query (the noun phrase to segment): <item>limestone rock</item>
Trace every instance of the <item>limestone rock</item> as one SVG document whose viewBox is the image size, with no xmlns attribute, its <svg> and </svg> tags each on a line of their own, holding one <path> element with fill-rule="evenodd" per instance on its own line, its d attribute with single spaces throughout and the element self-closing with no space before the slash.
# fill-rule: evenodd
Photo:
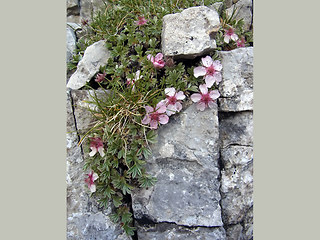
<svg viewBox="0 0 320 240">
<path fill-rule="evenodd" d="M 66 3 L 67 11 L 67 22 L 72 22 L 76 23 L 80 22 L 80 10 L 79 1 L 81 0 L 67 0 L 67 5 Z"/>
<path fill-rule="evenodd" d="M 85 82 L 89 82 L 94 75 L 99 72 L 100 65 L 101 66 L 107 65 L 107 61 L 110 57 L 111 56 L 105 45 L 105 40 L 101 40 L 89 46 L 86 50 L 85 50 L 83 58 L 79 61 L 76 72 L 71 76 L 67 84 L 67 87 L 73 89 L 78 89 L 82 87 L 87 83 Z"/>
<path fill-rule="evenodd" d="M 223 215 L 223 222 L 228 225 L 233 224 L 237 224 L 243 221 L 248 211 L 253 205 L 253 147 L 237 146 L 231 146 L 225 149 L 222 149 L 221 153 L 221 157 L 224 167 L 222 171 L 221 184 L 221 189 L 220 189 L 222 198 L 221 200 L 221 204 Z"/>
<path fill-rule="evenodd" d="M 95 16 L 99 10 L 103 9 L 105 6 L 106 0 L 81 0 L 80 5 L 81 6 L 80 11 L 80 15 L 81 19 L 91 20 L 92 14 Z"/>
<path fill-rule="evenodd" d="M 68 26 L 67 27 L 67 37 L 66 35 L 67 44 L 66 48 L 67 50 L 66 55 L 66 59 L 67 63 L 71 61 L 72 59 L 73 54 L 75 49 L 76 49 L 76 36 L 74 30 Z"/>
<path fill-rule="evenodd" d="M 227 226 L 226 229 L 226 235 L 228 240 L 245 240 L 245 239 L 242 232 L 243 232 L 243 226 L 242 228 L 241 224 L 237 224 L 235 225 Z"/>
<path fill-rule="evenodd" d="M 224 114 L 222 113 L 218 116 L 220 116 L 220 138 L 222 149 L 230 145 L 234 145 L 253 146 L 253 113 L 249 111 L 244 112 L 228 113 Z"/>
<path fill-rule="evenodd" d="M 141 240 L 171 240 L 169 239 L 176 240 L 193 240 L 197 239 L 206 240 L 226 240 L 226 234 L 224 228 L 220 227 L 214 228 L 205 228 L 201 227 L 191 228 L 187 228 L 182 226 L 178 226 L 174 224 L 162 223 L 160 224 L 156 224 L 152 226 L 144 227 L 139 225 L 137 226 L 138 230 L 138 239 Z"/>
<path fill-rule="evenodd" d="M 162 38 L 162 53 L 166 56 L 172 56 L 176 58 L 182 58 L 191 59 L 204 54 L 216 48 L 216 42 L 213 38 L 215 30 L 220 24 L 218 12 L 205 6 L 200 6 L 198 7 L 192 7 L 184 10 L 180 13 L 173 14 L 169 14 L 163 17 L 163 26 L 161 40 Z"/>
<path fill-rule="evenodd" d="M 158 142 L 152 146 L 152 157 L 147 160 L 146 168 L 148 173 L 157 178 L 157 183 L 152 188 L 135 190 L 132 195 L 134 216 L 138 219 L 146 218 L 156 222 L 173 222 L 179 225 L 194 226 L 222 226 L 221 211 L 219 203 L 220 199 L 219 186 L 220 188 L 218 163 L 219 151 L 218 141 L 219 135 L 218 126 L 217 109 L 208 109 L 202 112 L 197 111 L 194 104 L 179 114 L 171 117 L 168 125 L 161 127 L 158 131 Z"/>
<path fill-rule="evenodd" d="M 227 12 L 228 16 L 231 16 L 234 9 L 235 7 L 237 10 L 237 11 L 234 19 L 238 20 L 243 19 L 244 23 L 244 29 L 245 31 L 249 31 L 251 28 L 253 17 L 253 0 L 238 0 L 237 3 L 231 6 L 229 7 L 231 8 L 226 9 L 226 14 Z"/>
<path fill-rule="evenodd" d="M 219 111 L 238 111 L 253 110 L 253 47 L 247 47 L 245 48 L 239 48 L 229 51 L 223 51 L 219 52 L 221 59 L 222 67 L 222 81 L 219 85 L 219 91 L 221 95 L 218 100 L 220 106 Z"/>
</svg>

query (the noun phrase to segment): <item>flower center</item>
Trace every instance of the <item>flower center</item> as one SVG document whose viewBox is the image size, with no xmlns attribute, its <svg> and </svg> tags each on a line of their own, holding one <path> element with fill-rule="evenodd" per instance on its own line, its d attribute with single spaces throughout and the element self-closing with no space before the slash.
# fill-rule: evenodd
<svg viewBox="0 0 320 240">
<path fill-rule="evenodd" d="M 174 96 L 169 96 L 168 98 L 167 96 L 168 104 L 175 105 L 177 101 L 176 97 Z"/>
<path fill-rule="evenodd" d="M 203 94 L 201 100 L 201 101 L 207 105 L 208 105 L 209 101 L 213 101 L 212 100 L 208 92 L 207 94 Z"/>
<path fill-rule="evenodd" d="M 227 35 L 231 36 L 234 32 L 232 28 L 229 28 L 227 31 Z"/>
<path fill-rule="evenodd" d="M 150 115 L 151 120 L 153 120 L 159 122 L 159 116 L 160 114 L 156 112 L 152 113 Z"/>
<path fill-rule="evenodd" d="M 206 70 L 207 75 L 213 75 L 215 72 L 215 70 L 212 64 L 211 66 L 209 66 Z"/>
</svg>

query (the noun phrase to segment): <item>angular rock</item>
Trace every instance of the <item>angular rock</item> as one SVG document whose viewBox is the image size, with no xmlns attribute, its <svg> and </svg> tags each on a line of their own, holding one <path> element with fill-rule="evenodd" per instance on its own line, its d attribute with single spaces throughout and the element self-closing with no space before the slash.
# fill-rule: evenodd
<svg viewBox="0 0 320 240">
<path fill-rule="evenodd" d="M 192 226 L 222 226 L 221 211 L 219 203 L 220 199 L 219 186 L 219 170 L 218 166 L 219 148 L 218 143 L 219 133 L 218 128 L 217 107 L 213 109 L 208 109 L 202 112 L 197 111 L 194 103 L 180 114 L 171 117 L 168 125 L 161 127 L 158 131 L 158 142 L 152 146 L 152 157 L 147 160 L 146 168 L 148 173 L 157 178 L 157 183 L 152 187 L 148 189 L 137 189 L 132 193 L 134 217 L 138 219 L 146 218 L 150 219 L 154 222 L 173 222 L 179 225 Z"/>
<path fill-rule="evenodd" d="M 73 54 L 75 49 L 76 49 L 76 36 L 74 30 L 68 26 L 67 27 L 67 34 L 66 38 L 67 42 L 66 51 L 67 49 L 66 55 L 66 59 L 67 63 L 71 61 L 72 59 Z"/>
<path fill-rule="evenodd" d="M 222 80 L 219 86 L 219 91 L 221 95 L 218 100 L 219 102 L 219 110 L 228 112 L 231 111 L 238 111 L 253 110 L 253 47 L 247 47 L 245 48 L 239 48 L 229 51 L 223 51 L 219 52 L 221 57 L 222 69 Z"/>
<path fill-rule="evenodd" d="M 182 226 L 178 226 L 174 224 L 162 223 L 160 224 L 156 224 L 152 226 L 144 227 L 139 225 L 137 226 L 138 230 L 138 240 L 170 240 L 168 239 L 176 240 L 192 240 L 196 239 L 207 240 L 226 240 L 226 235 L 225 231 L 223 227 L 211 228 L 195 227 L 197 228 L 187 228 Z"/>
<path fill-rule="evenodd" d="M 234 9 L 236 8 L 237 10 L 234 19 L 238 20 L 243 19 L 244 23 L 244 31 L 248 31 L 252 28 L 253 12 L 253 0 L 239 0 L 233 5 L 229 7 L 231 8 L 226 9 L 226 14 L 227 12 L 228 16 L 231 16 Z"/>
<path fill-rule="evenodd" d="M 103 9 L 104 7 L 105 9 L 105 3 L 108 1 L 104 0 L 81 0 L 80 5 L 81 6 L 80 11 L 80 15 L 81 19 L 91 20 L 92 15 L 95 16 L 96 16 L 98 11 Z"/>
<path fill-rule="evenodd" d="M 226 238 L 229 240 L 245 240 L 244 236 L 243 235 L 243 226 L 242 228 L 241 224 L 237 224 L 235 225 L 227 226 L 226 229 Z"/>
<path fill-rule="evenodd" d="M 218 12 L 219 14 L 222 10 L 223 6 L 223 2 L 217 2 L 209 6 L 209 8 L 214 10 Z"/>
<path fill-rule="evenodd" d="M 73 107 L 75 101 L 77 106 L 79 99 L 73 99 L 71 94 L 67 91 L 67 100 L 66 104 L 67 108 L 67 159 L 66 163 L 67 167 L 67 218 L 67 239 L 70 240 L 108 239 L 113 240 L 128 240 L 131 238 L 128 238 L 118 224 L 115 224 L 107 217 L 112 213 L 110 208 L 103 210 L 98 208 L 98 205 L 95 199 L 89 196 L 90 192 L 86 186 L 84 181 L 86 172 L 83 171 L 84 161 L 81 148 L 78 144 L 80 138 L 77 133 L 77 129 L 76 124 L 81 121 L 73 116 L 78 107 Z M 77 115 L 80 117 L 90 118 L 90 113 L 86 115 Z"/>
<path fill-rule="evenodd" d="M 253 208 L 254 207 L 250 208 L 246 215 L 246 216 L 244 220 L 244 231 L 245 239 L 252 240 L 253 238 L 253 216 L 254 218 L 253 213 Z"/>
<path fill-rule="evenodd" d="M 225 149 L 222 149 L 221 154 L 221 159 L 225 169 L 222 170 L 221 185 L 221 203 L 223 220 L 224 224 L 230 225 L 231 224 L 237 224 L 243 221 L 248 211 L 253 205 L 253 147 L 237 146 L 231 146 Z"/>
<path fill-rule="evenodd" d="M 87 83 L 85 82 L 89 82 L 94 75 L 99 72 L 99 68 L 102 66 L 106 65 L 108 60 L 111 56 L 105 45 L 105 40 L 101 40 L 89 46 L 86 50 L 85 50 L 83 58 L 79 61 L 76 72 L 71 76 L 67 84 L 67 87 L 73 89 L 78 89 L 82 87 Z"/>
<path fill-rule="evenodd" d="M 234 145 L 253 146 L 253 113 L 250 111 L 244 111 L 246 112 L 227 113 L 223 114 L 223 113 L 219 114 L 220 120 L 220 135 L 221 147 L 224 148 L 230 145 Z"/>
<path fill-rule="evenodd" d="M 220 25 L 218 12 L 205 6 L 200 6 L 198 7 L 192 7 L 184 10 L 180 13 L 173 14 L 169 14 L 163 17 L 163 26 L 161 40 L 162 38 L 162 53 L 166 56 L 171 56 L 177 58 L 182 58 L 191 59 L 209 52 L 216 48 L 216 42 L 213 38 L 214 33 L 218 30 L 216 30 Z"/>
<path fill-rule="evenodd" d="M 66 4 L 67 10 L 67 20 L 68 22 L 72 22 L 76 23 L 80 22 L 80 11 L 79 0 L 67 0 L 67 6 Z"/>
</svg>

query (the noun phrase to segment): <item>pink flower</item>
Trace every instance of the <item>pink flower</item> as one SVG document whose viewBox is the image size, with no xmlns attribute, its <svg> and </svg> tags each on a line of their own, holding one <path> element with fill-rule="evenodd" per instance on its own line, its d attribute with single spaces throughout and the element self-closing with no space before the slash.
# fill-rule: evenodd
<svg viewBox="0 0 320 240">
<path fill-rule="evenodd" d="M 246 38 L 242 37 L 241 40 L 237 40 L 237 45 L 238 49 L 240 47 L 245 47 L 245 39 Z"/>
<path fill-rule="evenodd" d="M 221 81 L 222 77 L 220 72 L 222 68 L 222 66 L 219 60 L 215 60 L 214 62 L 210 56 L 206 56 L 205 58 L 202 58 L 202 62 L 203 66 L 201 66 L 194 68 L 194 75 L 196 78 L 200 76 L 204 76 L 206 84 L 206 85 L 209 89 L 214 83 L 215 81 L 217 84 Z"/>
<path fill-rule="evenodd" d="M 95 180 L 99 178 L 98 174 L 93 172 L 92 170 L 91 173 L 85 175 L 89 176 L 85 179 L 85 181 L 88 185 L 88 189 L 89 188 L 91 192 L 95 192 L 96 190 L 96 185 L 94 183 Z"/>
<path fill-rule="evenodd" d="M 102 158 L 105 155 L 103 145 L 103 143 L 101 139 L 97 137 L 98 138 L 93 138 L 95 137 L 91 138 L 90 147 L 91 151 L 92 150 L 89 154 L 90 157 L 94 156 L 98 151 L 100 155 Z"/>
<path fill-rule="evenodd" d="M 151 61 L 156 69 L 160 69 L 164 67 L 165 65 L 165 63 L 163 59 L 163 55 L 162 53 L 158 53 L 154 58 L 150 53 L 147 57 L 147 59 Z"/>
<path fill-rule="evenodd" d="M 138 24 L 140 26 L 141 25 L 145 25 L 146 24 L 148 20 L 147 20 L 142 16 L 143 17 L 139 16 L 138 19 L 139 20 L 135 22 L 137 26 Z"/>
<path fill-rule="evenodd" d="M 201 93 L 195 93 L 191 95 L 191 100 L 196 103 L 198 103 L 196 107 L 197 107 L 198 110 L 203 111 L 205 108 L 210 107 L 208 108 L 213 108 L 215 104 L 215 102 L 214 100 L 218 98 L 220 95 L 221 94 L 217 91 L 219 90 L 213 90 L 208 92 L 208 89 L 205 84 L 203 84 L 199 86 L 199 88 Z"/>
<path fill-rule="evenodd" d="M 97 74 L 95 81 L 97 82 L 101 82 L 105 80 L 106 73 L 101 74 L 100 72 L 99 74 Z"/>
<path fill-rule="evenodd" d="M 140 71 L 139 69 L 136 73 L 136 75 L 134 79 L 128 78 L 127 79 L 127 85 L 132 85 L 132 91 L 136 90 L 135 89 L 135 82 L 141 78 L 140 75 Z"/>
<path fill-rule="evenodd" d="M 238 40 L 238 35 L 236 34 L 235 33 L 233 29 L 233 28 L 230 27 L 229 29 L 225 30 L 224 41 L 224 42 L 229 43 L 230 39 L 234 41 Z"/>
<path fill-rule="evenodd" d="M 185 100 L 185 96 L 183 92 L 182 91 L 176 92 L 175 88 L 166 88 L 165 90 L 166 98 L 167 99 L 163 100 L 167 107 L 166 112 L 167 115 L 170 116 L 176 112 L 180 112 L 182 108 L 181 100 Z"/>
<path fill-rule="evenodd" d="M 155 110 L 153 107 L 149 106 L 145 106 L 146 114 L 142 121 L 142 124 L 150 124 L 150 128 L 153 129 L 157 129 L 158 127 L 158 123 L 163 124 L 167 124 L 169 120 L 169 117 L 165 114 L 166 110 L 166 107 L 164 102 L 162 101 L 157 104 Z"/>
</svg>

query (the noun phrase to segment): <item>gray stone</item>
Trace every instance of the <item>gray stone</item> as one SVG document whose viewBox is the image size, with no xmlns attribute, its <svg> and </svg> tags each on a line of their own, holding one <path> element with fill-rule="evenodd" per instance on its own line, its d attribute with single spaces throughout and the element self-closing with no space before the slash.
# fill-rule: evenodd
<svg viewBox="0 0 320 240">
<path fill-rule="evenodd" d="M 245 239 L 242 232 L 243 230 L 243 226 L 242 228 L 241 224 L 235 224 L 237 225 L 233 225 L 226 227 L 226 234 L 227 238 L 225 239 L 230 240 L 245 240 Z"/>
<path fill-rule="evenodd" d="M 67 84 L 67 87 L 73 89 L 78 89 L 82 87 L 87 83 L 85 82 L 89 82 L 94 75 L 99 72 L 99 68 L 102 66 L 106 65 L 108 60 L 111 56 L 105 45 L 105 40 L 101 40 L 89 46 L 86 50 L 85 50 L 83 58 L 79 61 L 76 72 L 71 76 Z"/>
<path fill-rule="evenodd" d="M 67 42 L 66 51 L 67 49 L 66 55 L 66 59 L 67 63 L 71 61 L 72 59 L 73 54 L 76 48 L 76 36 L 74 30 L 68 26 L 67 27 L 67 32 L 66 30 L 67 35 L 66 38 Z"/>
<path fill-rule="evenodd" d="M 253 207 L 251 207 L 247 213 L 244 220 L 244 231 L 245 239 L 248 240 L 252 240 L 253 238 Z"/>
<path fill-rule="evenodd" d="M 209 8 L 214 10 L 218 12 L 219 13 L 222 11 L 223 7 L 223 2 L 217 2 L 209 6 Z"/>
<path fill-rule="evenodd" d="M 229 111 L 238 111 L 253 110 L 253 47 L 247 47 L 245 48 L 239 48 L 229 51 L 223 51 L 219 52 L 221 57 L 222 69 L 222 80 L 219 86 L 219 91 L 221 95 L 218 100 L 219 102 L 219 110 L 228 112 Z"/>
<path fill-rule="evenodd" d="M 235 4 L 230 7 L 231 8 L 226 9 L 226 14 L 227 12 L 228 16 L 231 16 L 233 11 L 236 7 L 236 13 L 234 19 L 238 20 L 243 19 L 244 23 L 244 29 L 245 31 L 249 31 L 251 28 L 253 16 L 253 7 L 252 0 L 240 0 Z"/>
<path fill-rule="evenodd" d="M 220 138 L 222 149 L 230 145 L 234 145 L 253 146 L 253 113 L 250 111 L 244 111 L 246 112 L 241 112 L 221 114 L 220 123 Z"/>
<path fill-rule="evenodd" d="M 191 226 L 222 226 L 221 211 L 219 203 L 220 199 L 219 185 L 219 170 L 218 166 L 219 150 L 218 141 L 219 135 L 218 126 L 217 107 L 213 109 L 208 109 L 202 112 L 196 110 L 195 103 L 184 111 L 177 115 L 171 117 L 168 125 L 161 127 L 158 131 L 158 142 L 152 146 L 152 156 L 147 160 L 146 169 L 153 176 L 157 177 L 157 183 L 152 187 L 148 189 L 138 189 L 134 191 L 132 195 L 134 216 L 138 219 L 147 218 L 155 222 L 173 222 L 180 225 Z"/>
<path fill-rule="evenodd" d="M 163 17 L 163 26 L 161 40 L 162 38 L 162 53 L 166 56 L 172 56 L 176 58 L 182 58 L 191 59 L 209 52 L 216 48 L 216 42 L 213 38 L 214 33 L 217 31 L 220 24 L 218 12 L 205 6 L 200 6 L 198 7 L 192 7 L 184 10 L 180 13 L 173 14 L 169 14 Z"/>
<path fill-rule="evenodd" d="M 67 22 L 72 22 L 76 23 L 80 22 L 80 11 L 79 0 L 67 0 L 66 6 L 67 8 Z"/>
<path fill-rule="evenodd" d="M 97 15 L 98 11 L 103 10 L 105 7 L 105 3 L 107 3 L 107 1 L 105 0 L 81 0 L 80 5 L 81 6 L 80 11 L 80 15 L 81 19 L 91 20 L 91 17 Z"/>
<path fill-rule="evenodd" d="M 211 228 L 195 227 L 197 228 L 187 228 L 182 226 L 178 226 L 174 224 L 162 223 L 160 224 L 156 224 L 152 226 L 144 227 L 139 225 L 137 226 L 138 230 L 138 239 L 141 240 L 194 240 L 198 239 L 205 240 L 226 240 L 226 235 L 225 231 L 223 227 Z"/>
<path fill-rule="evenodd" d="M 83 129 L 87 128 L 83 124 L 92 122 L 88 118 L 90 118 L 90 114 L 83 112 L 83 114 L 79 114 L 79 102 L 81 96 L 86 96 L 89 94 L 79 93 L 77 95 L 77 91 L 72 91 L 72 95 L 68 90 L 67 95 L 66 109 L 67 115 L 67 160 L 66 158 L 67 174 L 66 178 L 67 186 L 67 239 L 70 240 L 108 239 L 113 240 L 128 240 L 132 238 L 127 237 L 119 225 L 112 222 L 108 217 L 111 213 L 111 209 L 100 209 L 95 198 L 89 196 L 90 192 L 86 186 L 84 181 L 86 172 L 83 172 L 84 160 L 81 147 L 78 146 L 79 138 L 77 131 L 77 126 L 78 122 L 81 122 L 80 118 L 87 118 L 85 122 L 82 122 Z M 79 97 L 74 100 L 73 96 Z M 78 92 L 82 92 L 79 89 Z"/>
<path fill-rule="evenodd" d="M 221 154 L 221 159 L 223 163 L 224 169 L 222 170 L 221 185 L 221 203 L 223 220 L 224 224 L 230 225 L 231 224 L 237 224 L 243 221 L 248 211 L 253 205 L 253 147 L 237 146 L 231 146 L 225 149 L 222 149 Z"/>
</svg>

